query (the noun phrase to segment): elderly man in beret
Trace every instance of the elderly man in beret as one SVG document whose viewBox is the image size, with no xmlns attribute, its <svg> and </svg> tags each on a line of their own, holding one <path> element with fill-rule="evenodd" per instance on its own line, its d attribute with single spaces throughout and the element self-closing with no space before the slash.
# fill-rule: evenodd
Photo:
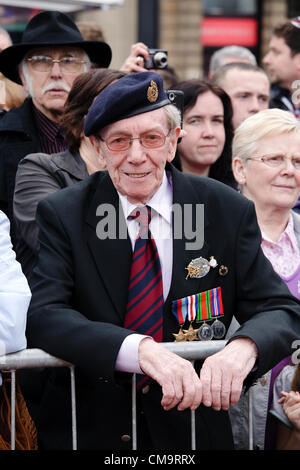
<svg viewBox="0 0 300 470">
<path fill-rule="evenodd" d="M 37 218 L 40 230 L 40 254 L 31 280 L 32 300 L 29 312 L 27 332 L 29 347 L 39 348 L 74 364 L 76 368 L 78 449 L 130 449 L 132 445 L 130 377 L 137 372 L 137 415 L 138 449 L 189 449 L 191 444 L 190 413 L 195 409 L 197 449 L 231 449 L 233 445 L 227 409 L 237 402 L 245 379 L 250 383 L 289 353 L 293 340 L 300 335 L 300 306 L 274 271 L 260 250 L 260 237 L 253 204 L 231 189 L 211 179 L 180 173 L 171 165 L 180 131 L 180 115 L 168 98 L 159 75 L 151 71 L 125 76 L 101 92 L 89 110 L 85 124 L 85 133 L 106 162 L 108 172 L 98 172 L 79 184 L 50 196 L 39 204 Z M 36 424 L 38 429 L 41 449 L 71 448 L 71 411 L 69 407 L 69 374 L 58 368 L 49 372 Z M 208 358 L 193 368 L 190 362 L 167 350 L 161 342 L 220 339 L 228 327 L 234 313 L 242 325 L 224 349 Z M 204 220 L 196 214 L 198 206 L 204 207 Z M 179 234 L 178 228 L 183 218 L 185 230 Z M 198 238 L 201 230 L 204 234 L 204 243 Z"/>
<path fill-rule="evenodd" d="M 58 120 L 74 79 L 81 73 L 89 69 L 93 63 L 100 67 L 108 67 L 111 60 L 111 50 L 108 44 L 100 41 L 84 41 L 77 27 L 70 17 L 57 11 L 45 11 L 36 15 L 30 20 L 25 29 L 20 43 L 11 46 L 3 50 L 0 55 L 0 71 L 9 79 L 18 84 L 22 84 L 29 96 L 21 106 L 12 110 L 2 117 L 0 124 L 0 209 L 7 214 L 11 222 L 12 240 L 16 248 L 16 234 L 14 228 L 12 203 L 16 170 L 19 161 L 28 154 L 37 152 L 52 153 L 65 150 L 67 146 L 58 124 Z"/>
</svg>

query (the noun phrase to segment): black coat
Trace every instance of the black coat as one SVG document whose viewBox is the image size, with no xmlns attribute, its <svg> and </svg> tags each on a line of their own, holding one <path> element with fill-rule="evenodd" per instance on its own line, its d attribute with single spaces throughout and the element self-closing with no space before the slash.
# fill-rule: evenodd
<svg viewBox="0 0 300 470">
<path fill-rule="evenodd" d="M 38 131 L 36 127 L 33 110 L 33 106 L 31 98 L 27 98 L 21 106 L 13 109 L 1 117 L 0 122 L 0 209 L 9 217 L 11 224 L 11 234 L 14 245 L 16 245 L 16 232 L 13 217 L 13 198 L 16 173 L 19 161 L 28 154 L 33 153 L 40 152 L 41 148 L 38 135 Z"/>
<path fill-rule="evenodd" d="M 129 238 L 120 240 L 112 239 L 100 240 L 95 233 L 99 218 L 96 214 L 98 205 L 105 203 L 113 204 L 118 212 L 118 196 L 107 173 L 99 172 L 84 181 L 50 196 L 39 204 L 37 220 L 40 228 L 40 251 L 37 265 L 33 272 L 31 283 L 33 297 L 29 311 L 27 333 L 28 347 L 43 349 L 76 365 L 78 429 L 79 448 L 126 449 L 131 448 L 131 442 L 122 442 L 122 435 L 131 435 L 131 412 L 130 387 L 126 385 L 127 374 L 114 372 L 114 364 L 123 339 L 132 332 L 123 328 L 132 251 Z M 174 341 L 173 334 L 178 332 L 178 325 L 171 311 L 172 300 L 221 286 L 225 314 L 223 321 L 228 329 L 233 313 L 242 325 L 236 335 L 250 337 L 256 343 L 259 353 L 256 371 L 253 375 L 253 379 L 270 369 L 289 353 L 293 340 L 300 337 L 300 307 L 263 254 L 260 247 L 261 238 L 256 219 L 253 203 L 226 186 L 211 179 L 182 174 L 172 167 L 173 183 L 173 202 L 180 204 L 205 204 L 204 247 L 200 250 L 186 250 L 186 238 L 173 240 L 173 253 L 172 280 L 169 294 L 164 306 L 163 341 Z M 58 369 L 50 370 L 37 422 L 41 443 L 46 448 L 71 448 L 71 426 L 69 373 Z M 152 385 L 148 394 L 139 396 L 139 412 L 143 412 L 156 449 L 190 449 L 190 411 L 163 411 L 160 404 L 161 394 L 158 386 Z M 197 447 L 204 449 L 228 449 L 233 445 L 227 412 L 212 410 L 201 405 L 196 412 Z M 217 267 L 200 279 L 186 279 L 186 268 L 190 261 L 200 256 L 207 258 L 214 256 L 218 263 L 228 268 L 228 275 L 221 276 Z"/>
</svg>

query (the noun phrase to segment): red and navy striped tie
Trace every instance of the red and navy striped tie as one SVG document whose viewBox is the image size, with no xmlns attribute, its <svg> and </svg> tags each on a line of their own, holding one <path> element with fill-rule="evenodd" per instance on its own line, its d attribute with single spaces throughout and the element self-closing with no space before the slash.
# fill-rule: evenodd
<svg viewBox="0 0 300 470">
<path fill-rule="evenodd" d="M 142 334 L 151 336 L 158 342 L 162 342 L 163 330 L 163 305 L 164 301 L 163 296 L 162 273 L 159 257 L 155 241 L 150 231 L 149 226 L 151 219 L 151 208 L 147 206 L 136 209 L 132 217 L 137 218 L 140 225 L 138 236 L 135 243 L 130 276 L 127 309 L 125 317 L 124 327 L 138 332 Z M 138 378 L 138 387 L 142 384 Z"/>
</svg>

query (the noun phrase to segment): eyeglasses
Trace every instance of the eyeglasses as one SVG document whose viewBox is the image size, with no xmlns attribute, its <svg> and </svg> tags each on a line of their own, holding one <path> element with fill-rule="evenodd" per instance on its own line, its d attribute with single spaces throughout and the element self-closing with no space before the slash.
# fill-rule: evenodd
<svg viewBox="0 0 300 470">
<path fill-rule="evenodd" d="M 291 158 L 289 158 L 285 156 L 280 154 L 276 155 L 267 155 L 259 157 L 250 157 L 246 159 L 249 160 L 254 160 L 261 161 L 270 167 L 275 168 L 279 168 L 283 167 L 286 163 L 287 160 L 291 162 L 295 169 L 296 170 L 300 170 L 300 155 L 298 156 L 294 156 Z"/>
<path fill-rule="evenodd" d="M 129 149 L 131 145 L 133 140 L 139 140 L 140 144 L 145 148 L 149 149 L 153 149 L 158 148 L 164 145 L 167 137 L 170 135 L 171 130 L 170 129 L 167 135 L 162 134 L 153 132 L 144 134 L 136 138 L 134 138 L 127 136 L 113 136 L 104 141 L 99 135 L 99 139 L 106 144 L 108 148 L 112 151 L 121 151 Z"/>
<path fill-rule="evenodd" d="M 62 71 L 69 73 L 80 72 L 82 69 L 82 64 L 86 63 L 85 61 L 75 57 L 64 57 L 60 59 L 53 59 L 52 57 L 40 55 L 35 55 L 37 56 L 32 56 L 26 59 L 31 65 L 34 70 L 41 72 L 48 72 L 53 68 L 54 63 L 58 63 Z"/>
</svg>

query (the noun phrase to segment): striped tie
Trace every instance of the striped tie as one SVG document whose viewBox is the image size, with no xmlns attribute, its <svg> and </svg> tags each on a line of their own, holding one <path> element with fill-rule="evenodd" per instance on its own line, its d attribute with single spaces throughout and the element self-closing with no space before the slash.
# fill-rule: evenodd
<svg viewBox="0 0 300 470">
<path fill-rule="evenodd" d="M 138 236 L 136 240 L 132 261 L 129 286 L 127 309 L 125 317 L 124 327 L 138 332 L 142 334 L 151 336 L 158 342 L 162 342 L 163 326 L 163 296 L 162 273 L 157 249 L 154 238 L 152 236 L 149 227 L 151 219 L 151 208 L 147 206 L 136 209 L 131 216 L 138 219 L 140 226 Z M 138 377 L 138 387 L 142 384 Z"/>
</svg>

